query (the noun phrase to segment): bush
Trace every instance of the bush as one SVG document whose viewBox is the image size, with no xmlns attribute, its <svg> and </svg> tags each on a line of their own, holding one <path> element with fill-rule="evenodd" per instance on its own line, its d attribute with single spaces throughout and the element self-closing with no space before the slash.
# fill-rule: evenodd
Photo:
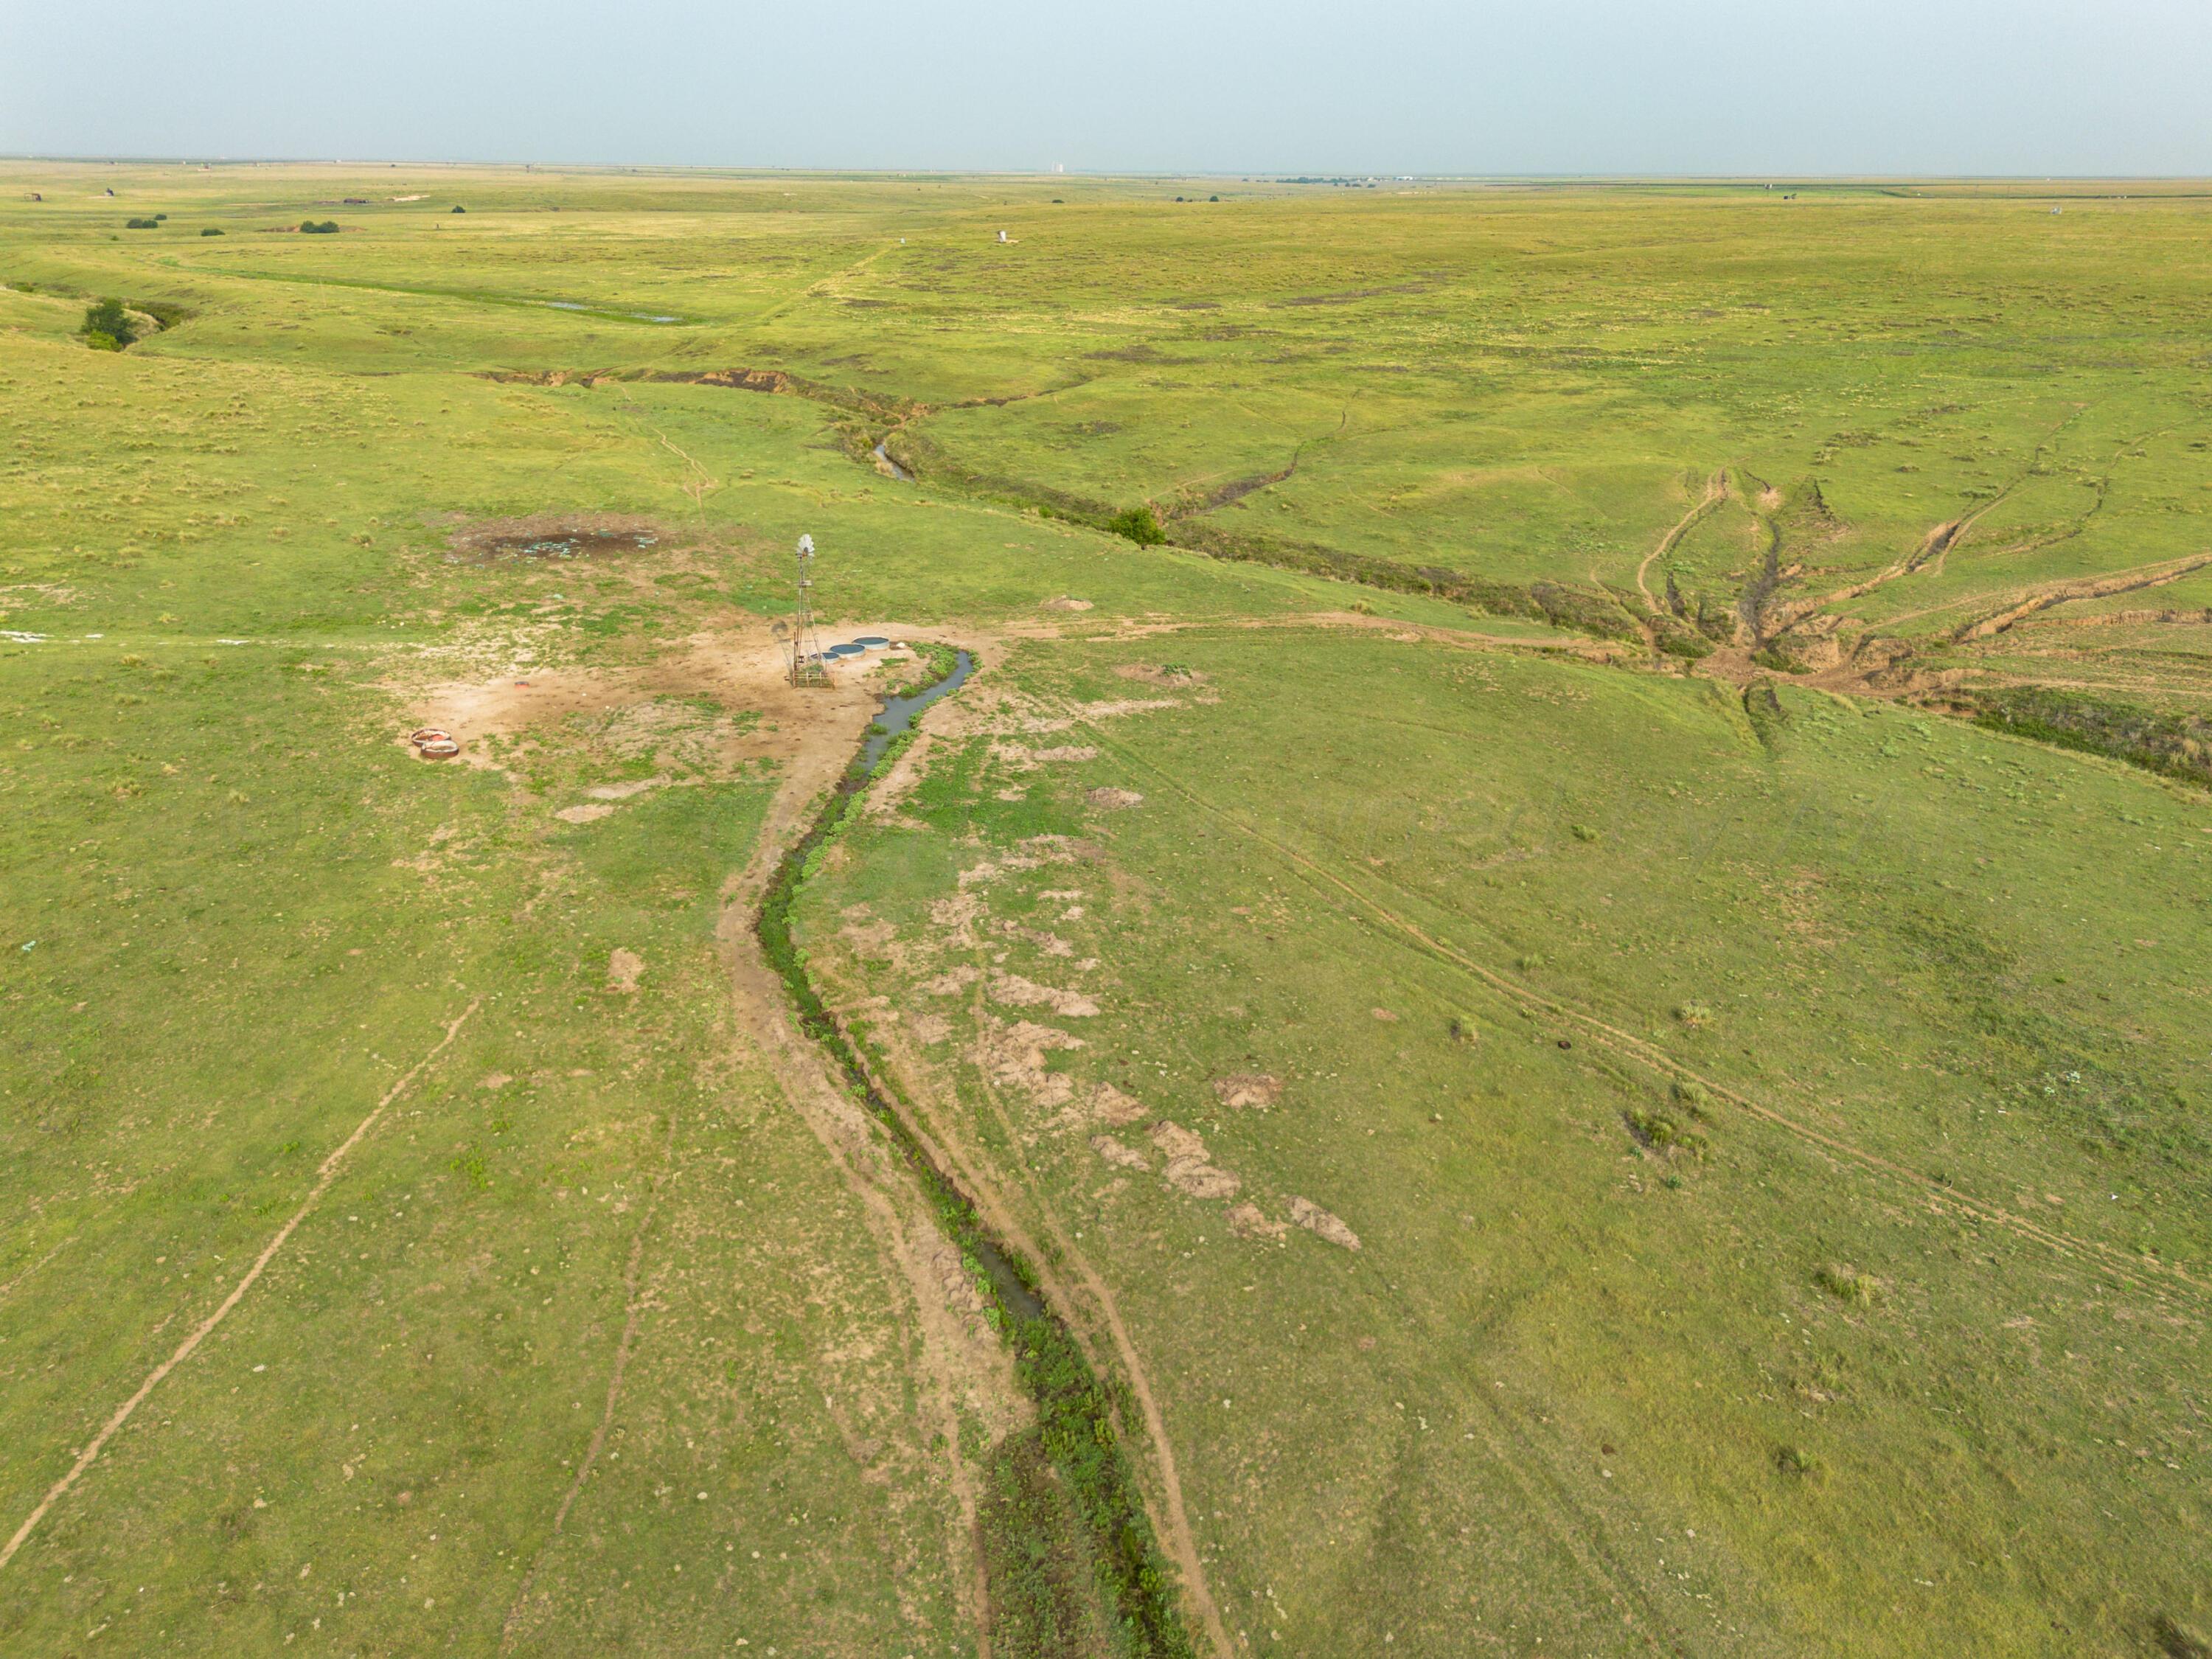
<svg viewBox="0 0 2212 1659">
<path fill-rule="evenodd" d="M 79 332 L 94 349 L 117 350 L 134 343 L 137 336 L 120 299 L 106 296 L 87 308 Z"/>
<path fill-rule="evenodd" d="M 1704 1135 L 1682 1125 L 1662 1113 L 1633 1107 L 1625 1113 L 1625 1119 L 1633 1136 L 1643 1144 L 1656 1151 L 1677 1150 L 1701 1158 L 1709 1143 Z"/>
<path fill-rule="evenodd" d="M 221 236 L 226 234 L 222 228 L 214 227 L 204 227 L 199 233 L 202 237 L 216 236 Z"/>
<path fill-rule="evenodd" d="M 465 210 L 463 206 L 457 204 L 451 209 L 451 213 L 456 215 L 465 214 Z"/>
<path fill-rule="evenodd" d="M 155 219 L 140 217 L 131 217 L 125 222 L 125 228 L 132 229 L 157 228 L 158 225 Z"/>
<path fill-rule="evenodd" d="M 166 213 L 158 213 L 152 216 L 156 222 L 166 221 L 168 216 Z"/>
<path fill-rule="evenodd" d="M 1674 1012 L 1676 1019 L 1686 1027 L 1692 1030 L 1702 1029 L 1712 1023 L 1714 1018 L 1713 1012 L 1708 1006 L 1696 1002 L 1686 1002 L 1677 1006 Z"/>
<path fill-rule="evenodd" d="M 1841 1300 L 1864 1304 L 1877 1300 L 1883 1287 L 1880 1280 L 1846 1264 L 1828 1263 L 1816 1271 L 1813 1278 L 1819 1286 Z"/>
<path fill-rule="evenodd" d="M 2107 756 L 2149 770 L 2203 784 L 2212 781 L 2212 719 L 2191 712 L 2170 714 L 2137 705 L 2057 689 L 2031 685 L 1981 693 L 1974 696 L 1975 724 L 2075 750 Z"/>
<path fill-rule="evenodd" d="M 340 229 L 336 221 L 314 222 L 304 221 L 297 228 L 301 234 L 335 234 Z"/>
<path fill-rule="evenodd" d="M 1824 1473 L 1824 1467 L 1820 1460 L 1812 1454 L 1795 1446 L 1784 1445 L 1777 1448 L 1773 1455 L 1773 1463 L 1778 1472 L 1787 1476 L 1811 1478 Z"/>
<path fill-rule="evenodd" d="M 1103 526 L 1111 532 L 1123 537 L 1142 546 L 1164 544 L 1167 538 L 1151 507 L 1146 503 L 1114 515 Z"/>
</svg>

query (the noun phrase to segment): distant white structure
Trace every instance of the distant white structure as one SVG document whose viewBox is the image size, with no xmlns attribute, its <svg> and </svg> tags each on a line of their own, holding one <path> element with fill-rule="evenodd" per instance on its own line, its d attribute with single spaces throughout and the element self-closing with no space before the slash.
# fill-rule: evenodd
<svg viewBox="0 0 2212 1659">
<path fill-rule="evenodd" d="M 1006 230 L 1001 229 L 997 234 L 997 241 L 1002 245 L 1010 243 L 1010 238 Z"/>
</svg>

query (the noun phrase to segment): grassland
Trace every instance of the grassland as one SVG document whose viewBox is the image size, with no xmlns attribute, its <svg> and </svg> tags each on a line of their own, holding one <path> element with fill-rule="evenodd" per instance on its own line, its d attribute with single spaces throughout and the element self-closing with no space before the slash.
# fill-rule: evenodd
<svg viewBox="0 0 2212 1659">
<path fill-rule="evenodd" d="M 1263 184 L 8 164 L 0 173 L 0 1651 L 1047 1653 L 2196 1653 L 2206 1650 L 2207 900 L 2212 427 L 2202 386 L 2205 195 L 1864 186 L 1305 191 Z M 832 622 L 970 647 L 983 664 L 804 866 L 782 960 L 878 1093 L 876 1119 L 747 941 L 762 895 L 860 738 L 872 680 L 810 702 L 774 680 L 790 542 L 810 531 Z M 131 306 L 145 337 L 102 353 L 75 332 L 96 296 Z M 428 720 L 464 737 L 462 763 L 424 764 L 398 739 Z M 620 522 L 629 546 L 560 557 L 561 527 Z M 1035 1324 L 989 1270 L 1002 1249 L 1053 1316 Z M 1104 527 L 1143 507 L 1165 546 Z"/>
</svg>

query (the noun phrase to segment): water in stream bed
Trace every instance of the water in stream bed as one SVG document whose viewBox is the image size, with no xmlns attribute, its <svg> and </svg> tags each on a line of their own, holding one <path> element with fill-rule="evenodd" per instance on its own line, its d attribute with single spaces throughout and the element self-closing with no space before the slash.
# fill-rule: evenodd
<svg viewBox="0 0 2212 1659">
<path fill-rule="evenodd" d="M 892 739 L 908 729 L 923 708 L 961 686 L 973 672 L 974 661 L 968 651 L 958 651 L 955 668 L 945 678 L 910 696 L 889 697 L 863 743 L 860 759 L 863 774 L 872 774 Z"/>
</svg>

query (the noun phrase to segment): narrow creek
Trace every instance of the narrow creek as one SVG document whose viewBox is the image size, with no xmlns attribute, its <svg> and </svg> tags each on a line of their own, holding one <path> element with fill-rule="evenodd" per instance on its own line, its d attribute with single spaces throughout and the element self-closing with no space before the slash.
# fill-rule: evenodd
<svg viewBox="0 0 2212 1659">
<path fill-rule="evenodd" d="M 1176 1573 L 1155 1540 L 1127 1455 L 1119 1443 L 1127 1392 L 1119 1382 L 1094 1374 L 1064 1320 L 1046 1305 L 1035 1270 L 990 1232 L 970 1198 L 924 1146 L 902 1109 L 895 1081 L 864 1059 L 865 1039 L 847 1031 L 817 988 L 793 933 L 793 910 L 826 848 L 848 824 L 884 762 L 902 749 L 922 711 L 965 683 L 976 667 L 971 653 L 960 648 L 950 672 L 919 691 L 886 698 L 854 760 L 812 823 L 780 862 L 763 899 L 754 927 L 768 963 L 783 981 L 804 1036 L 815 1042 L 854 1097 L 879 1121 L 924 1190 L 941 1225 L 968 1261 L 995 1325 L 1011 1349 L 1018 1377 L 1036 1406 L 1041 1448 L 1067 1485 L 1085 1558 L 1110 1619 L 1134 1639 L 1134 1654 L 1185 1659 L 1194 1651 L 1176 1602 Z"/>
</svg>

